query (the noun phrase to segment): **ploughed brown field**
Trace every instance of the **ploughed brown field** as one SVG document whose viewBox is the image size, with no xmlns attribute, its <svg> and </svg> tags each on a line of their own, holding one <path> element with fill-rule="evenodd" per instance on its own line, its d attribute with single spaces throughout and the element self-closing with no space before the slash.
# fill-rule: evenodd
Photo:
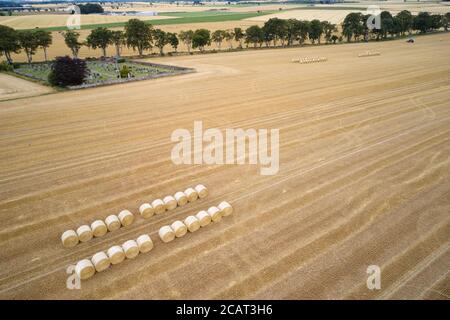
<svg viewBox="0 0 450 320">
<path fill-rule="evenodd" d="M 262 50 L 158 59 L 154 61 L 196 68 L 198 72 L 193 74 L 0 102 L 0 210 L 2 221 L 0 228 L 0 298 L 143 298 L 147 299 L 208 298 L 357 298 L 428 298 L 448 299 L 450 295 L 450 59 L 450 34 L 417 37 L 415 45 L 402 40 L 377 43 Z M 174 165 L 171 161 L 171 132 L 178 128 L 192 129 L 194 120 L 202 120 L 205 128 L 280 128 L 280 171 L 274 176 L 261 176 L 256 165 Z M 63 248 L 59 240 L 62 232 L 127 208 L 136 214 L 140 204 L 197 184 L 204 183 L 211 191 L 207 198 L 146 220 L 138 217 L 132 225 L 69 249 Z M 82 282 L 81 290 L 68 290 L 66 268 L 81 259 L 138 236 L 148 232 L 156 245 L 152 251 L 112 267 Z M 159 227 L 223 201 L 228 200 L 234 207 L 234 214 L 166 245 L 156 236 Z M 371 264 L 381 267 L 381 289 L 371 291 L 366 287 L 367 269 Z M 291 58 L 327 56 L 328 62 L 308 64 L 291 63 Z M 357 54 L 367 50 L 380 51 L 380 56 L 357 58 Z"/>
</svg>

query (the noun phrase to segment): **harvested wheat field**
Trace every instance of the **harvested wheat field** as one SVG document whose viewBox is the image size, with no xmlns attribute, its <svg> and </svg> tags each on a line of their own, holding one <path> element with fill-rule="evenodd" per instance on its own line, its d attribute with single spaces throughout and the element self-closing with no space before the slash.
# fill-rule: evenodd
<svg viewBox="0 0 450 320">
<path fill-rule="evenodd" d="M 419 37 L 413 46 L 402 40 L 377 43 L 247 51 L 221 54 L 158 59 L 159 62 L 197 68 L 197 73 L 173 77 L 0 102 L 0 211 L 2 219 L 0 230 L 0 297 L 8 299 L 27 298 L 142 298 L 146 299 L 249 298 L 315 298 L 448 299 L 450 294 L 450 61 L 444 53 L 450 51 L 450 33 Z M 260 176 L 260 165 L 174 165 L 170 157 L 174 143 L 169 140 L 174 129 L 185 128 L 192 132 L 193 122 L 199 120 L 205 128 L 280 129 L 280 166 L 277 175 Z M 151 251 L 113 266 L 82 282 L 80 291 L 66 289 L 67 267 L 98 252 L 139 237 L 143 233 L 149 233 L 155 246 Z M 60 238 L 63 232 L 125 210 L 129 210 L 137 217 L 132 224 L 70 248 L 63 248 Z M 217 205 L 226 199 L 233 207 L 233 214 L 166 244 L 157 235 L 160 228 Z M 138 215 L 142 204 L 203 183 L 210 195 L 179 208 L 144 219 Z M 377 264 L 381 269 L 381 290 L 368 290 L 366 268 Z M 292 58 L 326 57 L 327 61 L 311 64 L 291 63 Z M 358 54 L 367 50 L 381 52 L 380 56 L 358 58 Z"/>
<path fill-rule="evenodd" d="M 49 87 L 48 87 L 22 79 L 13 76 L 0 73 L 0 101 L 40 95 L 54 91 Z"/>
<path fill-rule="evenodd" d="M 38 15 L 6 16 L 0 16 L 0 24 L 8 26 L 17 29 L 23 29 L 44 28 L 66 26 L 67 22 L 71 15 L 67 14 L 47 14 L 49 15 L 40 14 Z M 147 16 L 141 15 L 131 16 L 111 15 L 90 14 L 88 15 L 80 15 L 80 24 L 99 24 L 122 22 L 126 22 L 133 18 L 144 20 L 161 19 L 169 19 L 173 17 L 159 16 Z"/>
<path fill-rule="evenodd" d="M 264 22 L 269 20 L 273 18 L 286 19 L 291 19 L 306 20 L 310 21 L 316 19 L 323 21 L 327 21 L 334 24 L 342 23 L 347 15 L 352 12 L 360 12 L 364 13 L 364 11 L 352 10 L 303 10 L 298 10 L 280 11 L 279 13 L 249 18 L 245 20 L 252 21 L 260 21 Z"/>
</svg>

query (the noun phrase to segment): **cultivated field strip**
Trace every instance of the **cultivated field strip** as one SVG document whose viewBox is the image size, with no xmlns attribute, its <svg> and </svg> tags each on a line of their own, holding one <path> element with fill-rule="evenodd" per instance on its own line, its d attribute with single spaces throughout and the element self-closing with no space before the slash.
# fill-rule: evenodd
<svg viewBox="0 0 450 320">
<path fill-rule="evenodd" d="M 197 68 L 196 74 L 95 89 L 1 102 L 0 157 L 0 212 L 4 222 L 0 231 L 0 297 L 11 298 L 416 298 L 445 298 L 448 291 L 450 149 L 449 62 L 436 52 L 450 49 L 450 36 L 423 36 L 414 48 L 399 40 L 375 45 L 371 50 L 381 51 L 384 55 L 363 62 L 348 57 L 366 49 L 367 44 L 327 47 L 261 51 L 167 59 L 167 63 Z M 202 120 L 205 128 L 280 128 L 280 171 L 275 176 L 261 176 L 256 165 L 173 165 L 170 159 L 170 133 L 179 127 L 191 130 L 195 120 Z M 208 198 L 146 220 L 138 218 L 132 225 L 69 249 L 63 249 L 58 239 L 63 230 L 127 208 L 137 215 L 139 204 L 186 185 L 187 180 L 190 184 L 203 183 L 211 190 Z M 82 290 L 66 290 L 66 266 L 143 233 L 150 233 L 156 247 L 149 253 L 111 268 L 82 283 Z M 215 204 L 226 198 L 236 210 L 232 216 L 186 237 L 164 245 L 157 237 L 159 227 Z M 366 267 L 377 263 L 383 270 L 382 291 L 369 291 L 366 286 Z M 300 53 L 307 56 L 321 55 L 329 58 L 326 68 L 322 64 L 291 67 L 290 59 Z"/>
</svg>

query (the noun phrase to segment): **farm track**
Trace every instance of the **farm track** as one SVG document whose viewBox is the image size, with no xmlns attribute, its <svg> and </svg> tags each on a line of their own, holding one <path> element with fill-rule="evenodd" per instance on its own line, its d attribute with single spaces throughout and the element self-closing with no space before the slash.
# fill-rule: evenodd
<svg viewBox="0 0 450 320">
<path fill-rule="evenodd" d="M 161 59 L 157 61 L 196 68 L 198 72 L 169 79 L 160 79 L 17 100 L 0 102 L 0 212 L 3 222 L 0 231 L 0 298 L 164 298 L 332 298 L 432 298 L 449 299 L 450 236 L 450 159 L 450 63 L 443 53 L 450 49 L 450 34 L 423 37 L 412 46 L 400 41 L 327 47 L 255 51 Z M 275 176 L 261 176 L 257 165 L 173 165 L 170 159 L 172 131 L 178 128 L 192 129 L 195 120 L 202 120 L 205 128 L 280 128 L 280 171 Z M 128 208 L 135 213 L 141 203 L 181 190 L 201 182 L 209 187 L 210 194 L 207 198 L 147 220 L 138 218 L 133 225 L 69 249 L 63 249 L 59 241 L 60 232 Z M 67 266 L 96 252 L 136 237 L 148 232 L 156 244 L 153 251 L 113 267 L 82 283 L 82 290 L 66 290 Z M 160 226 L 226 200 L 233 204 L 236 213 L 208 227 L 167 244 L 158 241 L 157 231 Z M 366 288 L 366 267 L 374 263 L 382 268 L 382 290 L 372 292 Z M 328 63 L 301 65 L 289 62 L 293 56 L 328 56 Z M 357 54 L 367 49 L 380 51 L 382 56 L 357 59 Z"/>
</svg>

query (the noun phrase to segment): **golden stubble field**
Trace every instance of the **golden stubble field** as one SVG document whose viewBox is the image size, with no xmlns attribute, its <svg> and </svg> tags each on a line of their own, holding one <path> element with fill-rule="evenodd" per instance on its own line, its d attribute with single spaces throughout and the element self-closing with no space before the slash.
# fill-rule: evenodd
<svg viewBox="0 0 450 320">
<path fill-rule="evenodd" d="M 160 59 L 156 61 L 197 68 L 197 74 L 0 102 L 0 211 L 2 222 L 0 229 L 0 297 L 5 299 L 24 298 L 143 298 L 147 299 L 206 298 L 359 298 L 449 299 L 450 187 L 450 61 L 444 53 L 450 49 L 450 34 L 420 37 L 413 46 L 402 40 L 377 43 L 256 51 Z M 170 159 L 172 131 L 178 128 L 192 129 L 194 120 L 202 120 L 205 128 L 280 128 L 280 171 L 275 176 L 261 176 L 257 165 L 174 165 Z M 70 249 L 64 249 L 58 240 L 62 232 L 126 208 L 135 213 L 141 203 L 181 190 L 198 183 L 204 183 L 211 192 L 207 198 L 147 220 L 138 218 L 133 225 Z M 152 251 L 113 267 L 82 283 L 81 290 L 66 290 L 66 268 L 81 259 L 142 234 L 149 233 L 156 244 Z M 234 214 L 204 229 L 167 244 L 161 243 L 156 234 L 159 227 L 222 201 L 227 199 L 235 208 Z M 370 264 L 381 267 L 381 290 L 368 291 L 366 269 Z M 300 56 L 327 56 L 328 62 L 303 65 L 289 62 Z M 357 54 L 368 49 L 382 52 L 381 56 L 357 59 Z"/>
</svg>

